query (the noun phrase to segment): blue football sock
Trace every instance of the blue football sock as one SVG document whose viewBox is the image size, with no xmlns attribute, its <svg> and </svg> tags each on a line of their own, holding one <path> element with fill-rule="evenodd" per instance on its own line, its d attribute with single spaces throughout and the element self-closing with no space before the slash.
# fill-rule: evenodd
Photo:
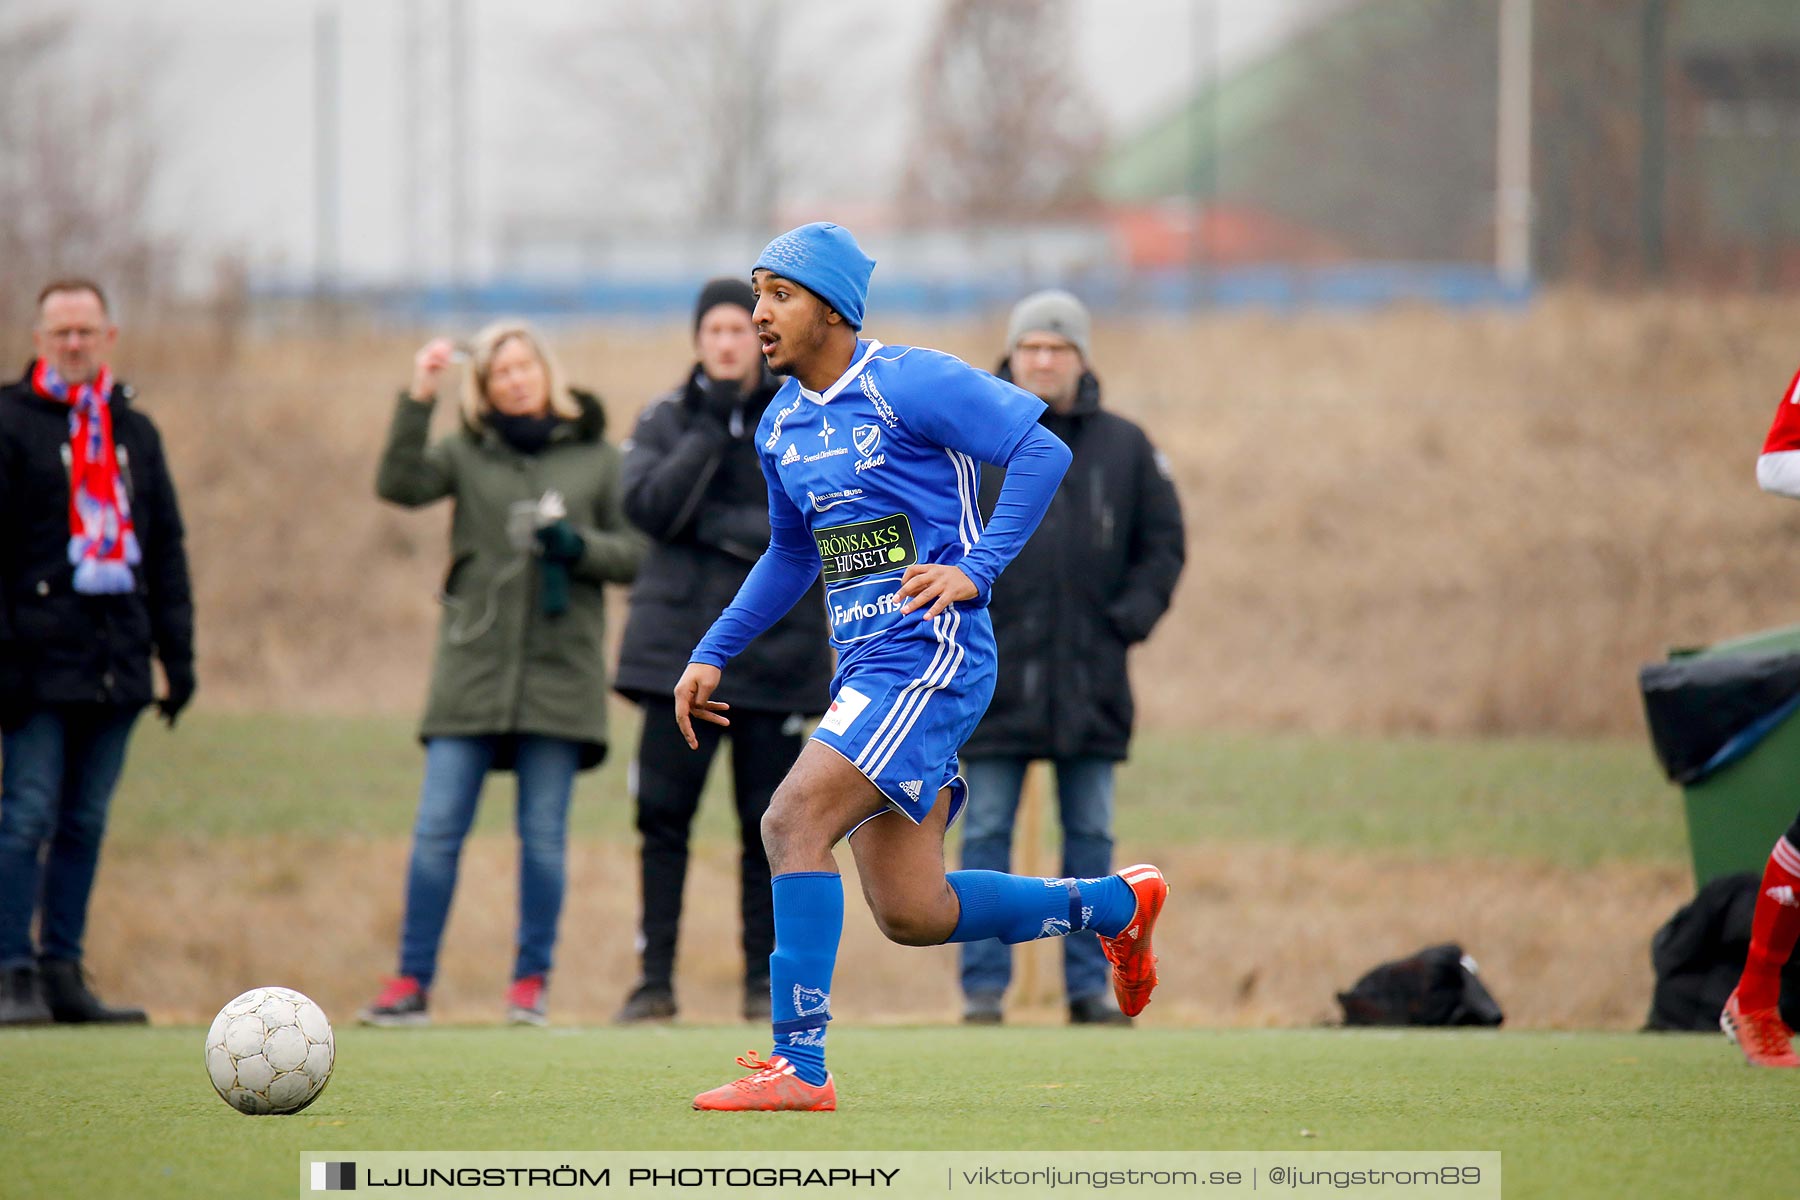
<svg viewBox="0 0 1800 1200">
<path fill-rule="evenodd" d="M 1105 937 L 1116 937 L 1123 931 L 1136 913 L 1137 902 L 1135 893 L 1122 876 L 1115 874 L 1096 879 L 1079 879 L 1075 881 L 1089 910 L 1086 922 L 1088 928 Z"/>
<path fill-rule="evenodd" d="M 816 1086 L 825 1083 L 824 1048 L 832 978 L 843 925 L 844 897 L 840 875 L 830 872 L 792 872 L 775 876 L 772 881 L 774 920 L 776 944 L 770 959 L 774 1053 L 786 1058 L 803 1081 Z"/>
<path fill-rule="evenodd" d="M 948 873 L 947 880 L 960 900 L 960 916 L 949 942 L 967 942 L 996 938 L 1008 944 L 1064 935 L 1087 927 L 1086 916 L 1092 905 L 1080 886 L 1085 881 L 1019 876 L 989 871 L 966 870 Z"/>
</svg>

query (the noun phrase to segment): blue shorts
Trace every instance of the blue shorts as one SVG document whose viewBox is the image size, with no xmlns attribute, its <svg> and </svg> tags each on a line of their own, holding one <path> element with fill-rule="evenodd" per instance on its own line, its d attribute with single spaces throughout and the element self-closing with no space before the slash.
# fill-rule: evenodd
<svg viewBox="0 0 1800 1200">
<path fill-rule="evenodd" d="M 996 667 L 991 626 L 984 609 L 966 613 L 951 607 L 933 623 L 935 639 L 899 638 L 880 652 L 859 655 L 839 672 L 832 705 L 812 737 L 846 757 L 883 795 L 891 806 L 916 824 L 921 823 L 945 785 L 951 787 L 949 822 L 954 822 L 964 806 L 967 789 L 957 771 L 957 754 L 984 714 L 994 691 Z"/>
</svg>

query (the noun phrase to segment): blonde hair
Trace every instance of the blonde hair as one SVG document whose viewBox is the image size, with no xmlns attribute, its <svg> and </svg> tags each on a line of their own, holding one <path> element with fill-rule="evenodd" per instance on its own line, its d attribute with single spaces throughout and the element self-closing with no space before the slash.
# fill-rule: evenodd
<svg viewBox="0 0 1800 1200">
<path fill-rule="evenodd" d="M 575 420 L 581 416 L 580 407 L 571 394 L 560 364 L 543 339 L 528 323 L 518 319 L 503 319 L 490 324 L 479 331 L 470 344 L 470 362 L 463 375 L 462 414 L 466 424 L 479 429 L 493 409 L 487 395 L 487 384 L 493 360 L 501 345 L 517 338 L 537 357 L 544 368 L 548 384 L 548 401 L 550 410 L 562 419 Z"/>
</svg>

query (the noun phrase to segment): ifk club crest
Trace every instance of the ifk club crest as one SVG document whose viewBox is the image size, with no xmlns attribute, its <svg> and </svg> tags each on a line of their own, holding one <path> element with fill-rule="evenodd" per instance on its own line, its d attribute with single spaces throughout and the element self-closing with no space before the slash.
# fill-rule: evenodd
<svg viewBox="0 0 1800 1200">
<path fill-rule="evenodd" d="M 873 423 L 854 426 L 852 437 L 854 447 L 858 454 L 864 458 L 871 457 L 880 445 L 881 439 L 881 428 Z"/>
</svg>

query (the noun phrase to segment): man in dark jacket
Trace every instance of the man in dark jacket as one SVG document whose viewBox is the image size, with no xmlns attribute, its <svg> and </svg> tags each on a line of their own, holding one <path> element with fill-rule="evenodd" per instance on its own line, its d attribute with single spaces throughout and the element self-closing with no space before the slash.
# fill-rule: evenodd
<svg viewBox="0 0 1800 1200">
<path fill-rule="evenodd" d="M 728 735 L 742 847 L 740 876 L 745 966 L 744 1017 L 754 1021 L 769 1017 L 768 959 L 774 940 L 769 868 L 759 826 L 771 796 L 804 745 L 807 717 L 823 713 L 829 702 L 831 664 L 821 585 L 737 659 L 721 700 L 731 705 L 731 729 L 702 724 L 699 753 L 691 752 L 664 710 L 693 650 L 718 612 L 727 607 L 770 539 L 767 489 L 751 437 L 779 381 L 767 373 L 750 317 L 755 297 L 744 281 L 723 278 L 705 285 L 694 313 L 697 361 L 682 386 L 647 407 L 624 451 L 624 503 L 627 516 L 655 541 L 634 584 L 614 689 L 648 708 L 634 769 L 638 829 L 642 836 L 642 976 L 618 1015 L 620 1021 L 669 1019 L 676 1014 L 673 972 L 690 833 L 711 758 Z"/>
<path fill-rule="evenodd" d="M 1063 838 L 1062 876 L 1101 877 L 1111 872 L 1113 764 L 1126 758 L 1133 718 L 1126 650 L 1147 637 L 1168 606 L 1186 554 L 1180 504 L 1166 464 L 1137 424 L 1100 408 L 1100 383 L 1089 367 L 1089 315 L 1076 297 L 1051 290 L 1021 300 L 1009 321 L 1009 354 L 998 373 L 1047 402 L 1041 422 L 1069 446 L 1074 457 L 1055 498 L 1036 531 L 993 592 L 990 606 L 1001 670 L 987 714 L 961 752 L 961 766 L 970 789 L 962 853 L 962 868 L 1007 871 L 1022 781 L 1033 759 L 1054 762 Z M 1094 933 L 1079 933 L 1064 939 L 1066 994 L 1075 1023 L 1130 1023 L 1109 997 L 1107 965 Z M 1010 947 L 998 941 L 965 943 L 961 960 L 966 1022 L 998 1023 L 1011 973 Z M 992 511 L 1004 473 L 985 466 L 980 499 L 984 516 Z"/>
<path fill-rule="evenodd" d="M 57 1022 L 144 1022 L 142 1010 L 107 1008 L 88 989 L 82 969 L 82 939 L 110 798 L 121 772 L 133 722 L 153 697 L 151 654 L 161 660 L 168 689 L 157 705 L 170 727 L 194 694 L 192 605 L 181 518 L 158 433 L 149 418 L 133 409 L 131 388 L 114 382 L 107 361 L 118 337 L 100 288 L 84 279 L 52 283 L 40 296 L 34 340 L 37 356 L 21 380 L 0 389 L 0 1026 Z"/>
</svg>

